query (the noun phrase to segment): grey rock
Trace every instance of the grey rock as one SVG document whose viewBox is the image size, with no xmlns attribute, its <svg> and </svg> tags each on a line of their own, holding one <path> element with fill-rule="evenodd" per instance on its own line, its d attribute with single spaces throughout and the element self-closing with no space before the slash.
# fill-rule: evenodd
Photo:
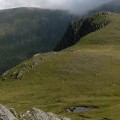
<svg viewBox="0 0 120 120">
<path fill-rule="evenodd" d="M 62 116 L 58 116 L 50 112 L 48 113 L 47 113 L 49 117 L 49 120 L 70 120 L 70 119 Z"/>
<path fill-rule="evenodd" d="M 52 113 L 47 113 L 42 111 L 42 110 L 35 108 L 31 109 L 33 110 L 28 111 L 25 113 L 21 115 L 22 114 L 17 114 L 17 113 L 14 108 L 9 109 L 11 110 L 8 109 L 4 106 L 0 104 L 0 120 L 71 120 L 69 118 L 61 117 L 63 116 L 58 116 Z"/>
<path fill-rule="evenodd" d="M 17 118 L 19 117 L 19 115 L 14 108 L 11 108 L 9 109 L 12 114 Z"/>
<path fill-rule="evenodd" d="M 0 120 L 17 120 L 17 118 L 4 106 L 0 104 Z"/>
<path fill-rule="evenodd" d="M 23 116 L 22 119 L 25 120 L 71 120 L 69 118 L 65 118 L 65 117 L 58 116 L 52 113 L 46 113 L 39 109 L 35 108 L 34 107 L 31 111 L 27 111 Z"/>
</svg>

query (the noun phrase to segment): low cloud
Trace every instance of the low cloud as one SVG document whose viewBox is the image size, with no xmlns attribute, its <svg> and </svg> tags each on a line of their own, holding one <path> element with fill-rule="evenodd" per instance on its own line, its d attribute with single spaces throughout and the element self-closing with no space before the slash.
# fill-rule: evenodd
<svg viewBox="0 0 120 120">
<path fill-rule="evenodd" d="M 0 9 L 5 9 L 17 7 L 37 7 L 44 8 L 53 9 L 57 9 L 68 10 L 73 13 L 80 14 L 86 13 L 86 12 L 95 8 L 96 7 L 100 6 L 100 5 L 108 2 L 112 0 L 98 0 L 100 1 L 96 0 L 0 0 Z"/>
</svg>

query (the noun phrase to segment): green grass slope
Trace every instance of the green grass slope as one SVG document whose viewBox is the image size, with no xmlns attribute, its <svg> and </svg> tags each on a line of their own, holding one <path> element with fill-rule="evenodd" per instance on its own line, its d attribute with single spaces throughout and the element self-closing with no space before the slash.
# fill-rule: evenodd
<svg viewBox="0 0 120 120">
<path fill-rule="evenodd" d="M 23 111 L 33 106 L 38 107 L 46 111 L 50 111 L 59 114 L 63 114 L 69 117 L 74 120 L 120 120 L 120 113 L 119 115 L 120 108 L 120 49 L 119 45 L 120 41 L 120 14 L 109 14 L 110 24 L 95 32 L 93 32 L 83 37 L 77 44 L 62 51 L 57 53 L 56 52 L 45 54 L 38 54 L 29 60 L 22 63 L 9 71 L 5 74 L 3 80 L 1 77 L 0 86 L 0 103 L 4 103 L 11 107 L 15 107 L 19 111 Z M 88 112 L 78 113 L 69 113 L 65 111 L 65 108 L 71 106 L 81 106 L 79 105 L 86 106 L 96 106 L 97 108 L 92 110 Z"/>
<path fill-rule="evenodd" d="M 24 60 L 39 52 L 51 51 L 54 47 L 59 39 L 61 39 L 70 21 L 76 17 L 72 15 L 65 11 L 53 10 L 42 9 L 32 8 L 14 8 L 16 9 L 0 10 L 0 58 L 0 73 L 1 73 L 9 68 L 14 66 Z"/>
</svg>

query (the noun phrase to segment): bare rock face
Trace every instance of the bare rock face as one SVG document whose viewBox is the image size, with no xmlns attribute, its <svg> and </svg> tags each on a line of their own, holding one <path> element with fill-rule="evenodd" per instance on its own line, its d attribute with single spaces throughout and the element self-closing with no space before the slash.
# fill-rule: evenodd
<svg viewBox="0 0 120 120">
<path fill-rule="evenodd" d="M 25 120 L 71 120 L 69 118 L 65 118 L 65 117 L 58 116 L 52 113 L 46 113 L 39 109 L 35 108 L 34 108 L 30 111 L 28 111 L 24 114 L 22 119 Z"/>
<path fill-rule="evenodd" d="M 6 107 L 0 104 L 0 120 L 18 120 Z"/>
</svg>

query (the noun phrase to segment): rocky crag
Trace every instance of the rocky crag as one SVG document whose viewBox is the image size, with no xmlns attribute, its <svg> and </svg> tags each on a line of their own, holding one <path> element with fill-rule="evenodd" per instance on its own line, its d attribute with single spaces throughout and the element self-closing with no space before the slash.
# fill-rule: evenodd
<svg viewBox="0 0 120 120">
<path fill-rule="evenodd" d="M 109 24 L 110 20 L 109 21 L 108 15 L 111 13 L 105 12 L 102 12 L 98 13 L 90 17 L 84 18 L 71 23 L 68 28 L 62 40 L 60 40 L 54 49 L 54 51 L 59 51 L 73 45 L 77 42 L 83 37 L 88 34 L 92 32 L 94 32 L 104 27 Z"/>
<path fill-rule="evenodd" d="M 0 120 L 70 120 L 70 119 L 65 117 L 54 115 L 56 114 L 51 113 L 47 113 L 42 111 L 42 110 L 35 108 L 33 108 L 29 111 L 28 111 L 21 115 L 22 114 L 17 114 L 15 110 L 13 108 L 11 109 L 6 108 L 6 107 L 1 104 L 0 107 Z"/>
</svg>

